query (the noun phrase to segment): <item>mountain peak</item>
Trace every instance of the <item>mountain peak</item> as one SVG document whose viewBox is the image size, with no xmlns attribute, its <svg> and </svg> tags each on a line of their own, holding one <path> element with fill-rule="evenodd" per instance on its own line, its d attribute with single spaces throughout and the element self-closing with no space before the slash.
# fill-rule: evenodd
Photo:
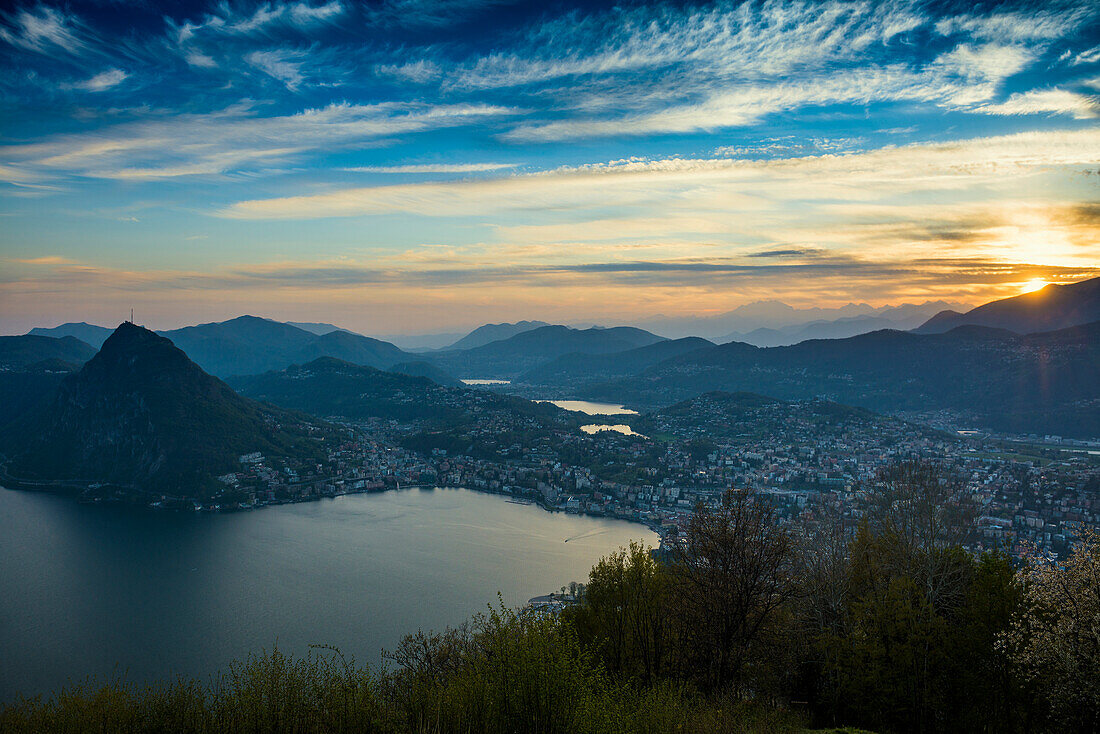
<svg viewBox="0 0 1100 734">
<path fill-rule="evenodd" d="M 150 378 L 166 372 L 178 374 L 187 370 L 212 380 L 182 352 L 171 340 L 132 322 L 124 322 L 105 340 L 98 353 L 87 362 L 84 370 L 89 376 L 112 377 L 119 379 L 132 378 Z"/>
<path fill-rule="evenodd" d="M 201 369 L 169 339 L 130 322 L 124 322 L 109 336 L 98 353 L 77 373 L 64 379 L 52 399 L 27 415 L 5 441 L 11 444 L 14 474 L 39 479 L 107 482 L 142 492 L 166 492 L 182 496 L 208 496 L 220 486 L 213 478 L 236 467 L 238 456 L 255 451 L 273 455 L 308 454 L 316 447 L 289 449 L 300 440 L 280 427 L 295 421 L 237 395 L 230 387 Z"/>
</svg>

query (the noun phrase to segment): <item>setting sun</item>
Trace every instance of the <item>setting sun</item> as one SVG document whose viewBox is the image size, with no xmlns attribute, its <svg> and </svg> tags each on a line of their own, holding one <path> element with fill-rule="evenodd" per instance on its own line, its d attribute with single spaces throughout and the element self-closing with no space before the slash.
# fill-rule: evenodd
<svg viewBox="0 0 1100 734">
<path fill-rule="evenodd" d="M 1021 292 L 1024 293 L 1031 293 L 1042 289 L 1049 284 L 1045 280 L 1038 278 L 1029 281 L 1024 285 Z"/>
</svg>

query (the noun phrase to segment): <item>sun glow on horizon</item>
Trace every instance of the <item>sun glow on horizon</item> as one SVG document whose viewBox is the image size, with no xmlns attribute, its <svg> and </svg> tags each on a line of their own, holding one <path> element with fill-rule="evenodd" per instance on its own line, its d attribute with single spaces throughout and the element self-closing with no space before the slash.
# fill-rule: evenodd
<svg viewBox="0 0 1100 734">
<path fill-rule="evenodd" d="M 1021 294 L 1031 293 L 1040 290 L 1049 284 L 1046 280 L 1040 278 L 1036 278 L 1026 282 L 1021 290 Z"/>
</svg>

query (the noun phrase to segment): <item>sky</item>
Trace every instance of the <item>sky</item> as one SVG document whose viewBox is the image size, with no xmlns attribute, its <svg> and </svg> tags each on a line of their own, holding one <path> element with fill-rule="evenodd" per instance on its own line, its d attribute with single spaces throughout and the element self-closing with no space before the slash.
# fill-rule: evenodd
<svg viewBox="0 0 1100 734">
<path fill-rule="evenodd" d="M 990 3 L 977 2 L 519 3 L 502 0 L 319 0 L 215 3 L 74 1 L 4 4 L 0 25 L 0 334 L 77 320 L 113 326 L 135 309 L 140 323 L 165 329 L 249 313 L 287 320 L 322 321 L 373 334 L 447 332 L 483 323 L 529 319 L 571 323 L 641 323 L 653 317 L 714 316 L 746 303 L 774 299 L 799 307 L 947 300 L 975 304 L 1019 293 L 1041 282 L 1066 283 L 1100 275 L 1100 4 L 1092 2 Z"/>
</svg>

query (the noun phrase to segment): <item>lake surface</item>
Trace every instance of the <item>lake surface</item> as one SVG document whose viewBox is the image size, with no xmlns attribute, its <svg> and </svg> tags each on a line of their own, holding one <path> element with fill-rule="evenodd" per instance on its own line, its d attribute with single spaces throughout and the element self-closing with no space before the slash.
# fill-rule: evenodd
<svg viewBox="0 0 1100 734">
<path fill-rule="evenodd" d="M 620 405 L 579 400 L 538 400 L 534 402 L 548 402 L 566 410 L 580 412 L 591 415 L 637 415 L 637 412 Z"/>
<path fill-rule="evenodd" d="M 54 690 L 71 678 L 109 674 L 116 668 L 137 681 L 179 673 L 205 678 L 235 659 L 278 642 L 280 649 L 304 655 L 311 643 L 334 644 L 361 663 L 377 665 L 381 647 L 392 647 L 404 633 L 459 624 L 501 594 L 510 607 L 574 581 L 584 581 L 593 562 L 635 538 L 655 545 L 657 536 L 643 526 L 609 519 L 551 513 L 501 497 L 455 489 L 411 490 L 345 497 L 234 514 L 179 513 L 80 505 L 69 498 L 0 489 L 0 701 L 11 700 L 17 692 L 32 694 Z"/>
<path fill-rule="evenodd" d="M 636 432 L 628 425 L 622 424 L 609 425 L 605 424 L 593 424 L 589 425 L 580 426 L 580 430 L 588 434 L 594 434 L 603 431 L 612 431 L 631 436 L 637 436 L 641 438 L 646 438 L 644 435 Z"/>
</svg>

